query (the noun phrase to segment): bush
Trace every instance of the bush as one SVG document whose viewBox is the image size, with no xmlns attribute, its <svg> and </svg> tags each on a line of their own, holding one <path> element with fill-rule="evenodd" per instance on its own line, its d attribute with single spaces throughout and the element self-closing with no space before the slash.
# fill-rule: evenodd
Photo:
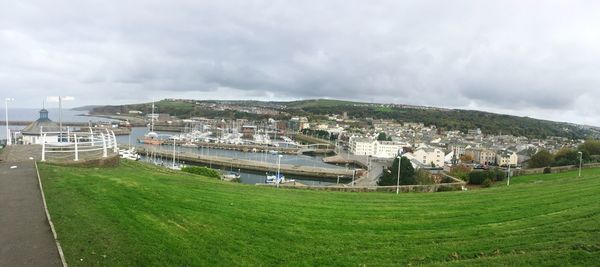
<svg viewBox="0 0 600 267">
<path fill-rule="evenodd" d="M 468 175 L 472 170 L 472 168 L 466 165 L 458 165 L 451 167 L 451 169 L 449 175 L 456 178 L 460 179 L 464 181 L 468 181 Z"/>
<path fill-rule="evenodd" d="M 490 187 L 492 184 L 492 180 L 488 178 L 484 180 L 482 184 L 483 187 Z"/>
<path fill-rule="evenodd" d="M 221 176 L 219 172 L 213 169 L 212 169 L 205 167 L 199 167 L 196 166 L 192 167 L 185 167 L 181 169 L 182 171 L 194 174 L 205 176 L 211 178 L 220 178 Z"/>
<path fill-rule="evenodd" d="M 485 179 L 488 179 L 488 172 L 486 171 L 476 171 L 468 174 L 468 180 L 469 184 L 479 185 L 483 183 Z"/>
<path fill-rule="evenodd" d="M 494 172 L 493 179 L 493 181 L 503 181 L 506 177 L 506 173 L 503 171 L 499 169 L 496 169 L 492 172 Z"/>
<path fill-rule="evenodd" d="M 489 169 L 491 170 L 481 171 L 477 171 L 469 173 L 469 184 L 480 185 L 487 179 L 491 181 L 501 181 L 503 178 L 504 174 L 501 170 L 495 169 Z"/>
</svg>

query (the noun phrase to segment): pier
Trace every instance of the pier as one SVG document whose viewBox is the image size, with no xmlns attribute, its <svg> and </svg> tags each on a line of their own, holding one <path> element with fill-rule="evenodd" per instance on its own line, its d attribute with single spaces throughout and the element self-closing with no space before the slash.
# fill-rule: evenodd
<svg viewBox="0 0 600 267">
<path fill-rule="evenodd" d="M 216 149 L 233 150 L 247 152 L 264 152 L 275 151 L 281 154 L 290 154 L 288 155 L 297 154 L 309 153 L 312 154 L 330 154 L 334 152 L 333 148 L 328 148 L 325 146 L 317 144 L 309 145 L 301 145 L 297 147 L 280 147 L 261 145 L 235 144 L 222 143 L 202 142 L 195 142 L 175 141 L 176 145 L 184 147 L 187 145 L 194 145 L 198 148 L 207 148 Z M 171 146 L 173 143 L 173 141 L 168 140 L 161 143 L 164 145 Z"/>
<path fill-rule="evenodd" d="M 180 152 L 176 154 L 177 161 L 183 161 L 187 163 L 193 163 L 210 166 L 215 166 L 259 172 L 276 172 L 279 165 L 272 163 L 234 158 L 215 156 L 200 155 L 194 153 Z M 281 164 L 280 171 L 285 175 L 331 179 L 336 179 L 339 177 L 345 181 L 352 179 L 353 171 L 345 169 L 316 167 L 297 165 L 285 164 Z M 161 158 L 172 159 L 172 153 L 165 149 L 160 149 L 154 150 L 141 147 L 137 147 L 137 152 L 142 155 L 154 155 Z"/>
</svg>

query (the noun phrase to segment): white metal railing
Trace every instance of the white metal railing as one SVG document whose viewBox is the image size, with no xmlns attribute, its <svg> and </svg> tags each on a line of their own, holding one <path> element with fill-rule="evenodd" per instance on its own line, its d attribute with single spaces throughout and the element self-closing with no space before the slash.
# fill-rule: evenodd
<svg viewBox="0 0 600 267">
<path fill-rule="evenodd" d="M 42 143 L 41 160 L 46 161 L 47 156 L 62 154 L 63 155 L 73 154 L 68 158 L 72 158 L 75 161 L 79 161 L 80 155 L 87 152 L 101 152 L 103 158 L 107 158 L 110 150 L 114 153 L 118 153 L 118 147 L 116 137 L 113 131 L 108 129 L 96 129 L 89 127 L 89 132 L 85 131 L 72 132 L 69 130 L 66 132 L 41 132 Z M 50 137 L 54 137 L 56 137 L 57 142 L 49 142 Z"/>
</svg>

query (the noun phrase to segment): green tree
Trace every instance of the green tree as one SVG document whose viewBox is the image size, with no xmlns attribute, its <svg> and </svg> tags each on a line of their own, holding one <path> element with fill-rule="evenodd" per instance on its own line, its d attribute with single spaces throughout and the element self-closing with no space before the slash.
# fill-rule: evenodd
<svg viewBox="0 0 600 267">
<path fill-rule="evenodd" d="M 409 159 L 405 157 L 402 157 L 400 173 L 400 184 L 407 185 L 416 184 L 415 171 Z M 399 161 L 397 157 L 393 163 L 391 168 L 389 168 L 385 171 L 384 171 L 383 175 L 378 182 L 378 185 L 383 186 L 397 185 L 398 169 L 398 165 Z"/>
<path fill-rule="evenodd" d="M 384 132 L 383 132 L 379 133 L 379 134 L 377 138 L 378 141 L 387 141 L 388 137 L 387 136 Z"/>
<path fill-rule="evenodd" d="M 600 141 L 596 140 L 586 140 L 584 143 L 579 145 L 578 148 L 580 152 L 581 150 L 584 154 L 586 153 L 589 155 L 600 155 Z"/>
<path fill-rule="evenodd" d="M 538 168 L 550 166 L 554 161 L 554 157 L 549 151 L 545 150 L 540 150 L 530 158 L 528 165 L 531 168 Z"/>
<path fill-rule="evenodd" d="M 556 153 L 554 157 L 554 161 L 553 164 L 554 166 L 558 166 L 575 165 L 579 163 L 579 156 L 578 151 L 575 150 L 570 148 L 563 148 Z"/>
</svg>

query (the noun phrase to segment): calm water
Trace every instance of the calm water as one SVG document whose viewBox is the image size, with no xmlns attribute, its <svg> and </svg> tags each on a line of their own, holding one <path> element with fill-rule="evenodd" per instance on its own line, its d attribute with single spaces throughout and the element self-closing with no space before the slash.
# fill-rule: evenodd
<svg viewBox="0 0 600 267">
<path fill-rule="evenodd" d="M 278 159 L 278 155 L 274 155 L 267 153 L 258 153 L 218 149 L 198 148 L 178 147 L 175 148 L 177 153 L 181 152 L 194 153 L 201 155 L 206 155 L 219 156 L 258 161 L 276 163 Z M 284 155 L 281 159 L 281 164 L 287 164 L 309 166 L 331 168 L 346 168 L 346 166 L 340 166 L 324 163 L 321 156 L 293 155 Z M 117 136 L 117 141 L 121 144 L 127 144 L 131 143 L 132 146 L 140 146 L 156 150 L 157 146 L 140 144 L 137 143 L 137 138 L 143 137 L 148 130 L 144 127 L 134 127 L 130 136 Z M 252 184 L 259 183 L 263 183 L 265 179 L 265 174 L 249 172 L 241 170 L 240 174 L 242 183 Z M 294 177 L 286 175 L 287 179 L 295 179 L 305 184 L 312 185 L 328 185 L 333 183 L 319 181 L 319 179 L 307 177 Z M 163 146 L 160 148 L 172 152 L 172 147 L 168 146 Z M 226 172 L 231 171 L 238 172 L 237 168 L 233 171 L 223 166 L 222 170 Z M 165 160 L 165 164 L 169 164 L 170 160 Z M 269 170 L 273 173 L 277 170 Z M 168 134 L 168 132 L 158 132 Z"/>
</svg>

